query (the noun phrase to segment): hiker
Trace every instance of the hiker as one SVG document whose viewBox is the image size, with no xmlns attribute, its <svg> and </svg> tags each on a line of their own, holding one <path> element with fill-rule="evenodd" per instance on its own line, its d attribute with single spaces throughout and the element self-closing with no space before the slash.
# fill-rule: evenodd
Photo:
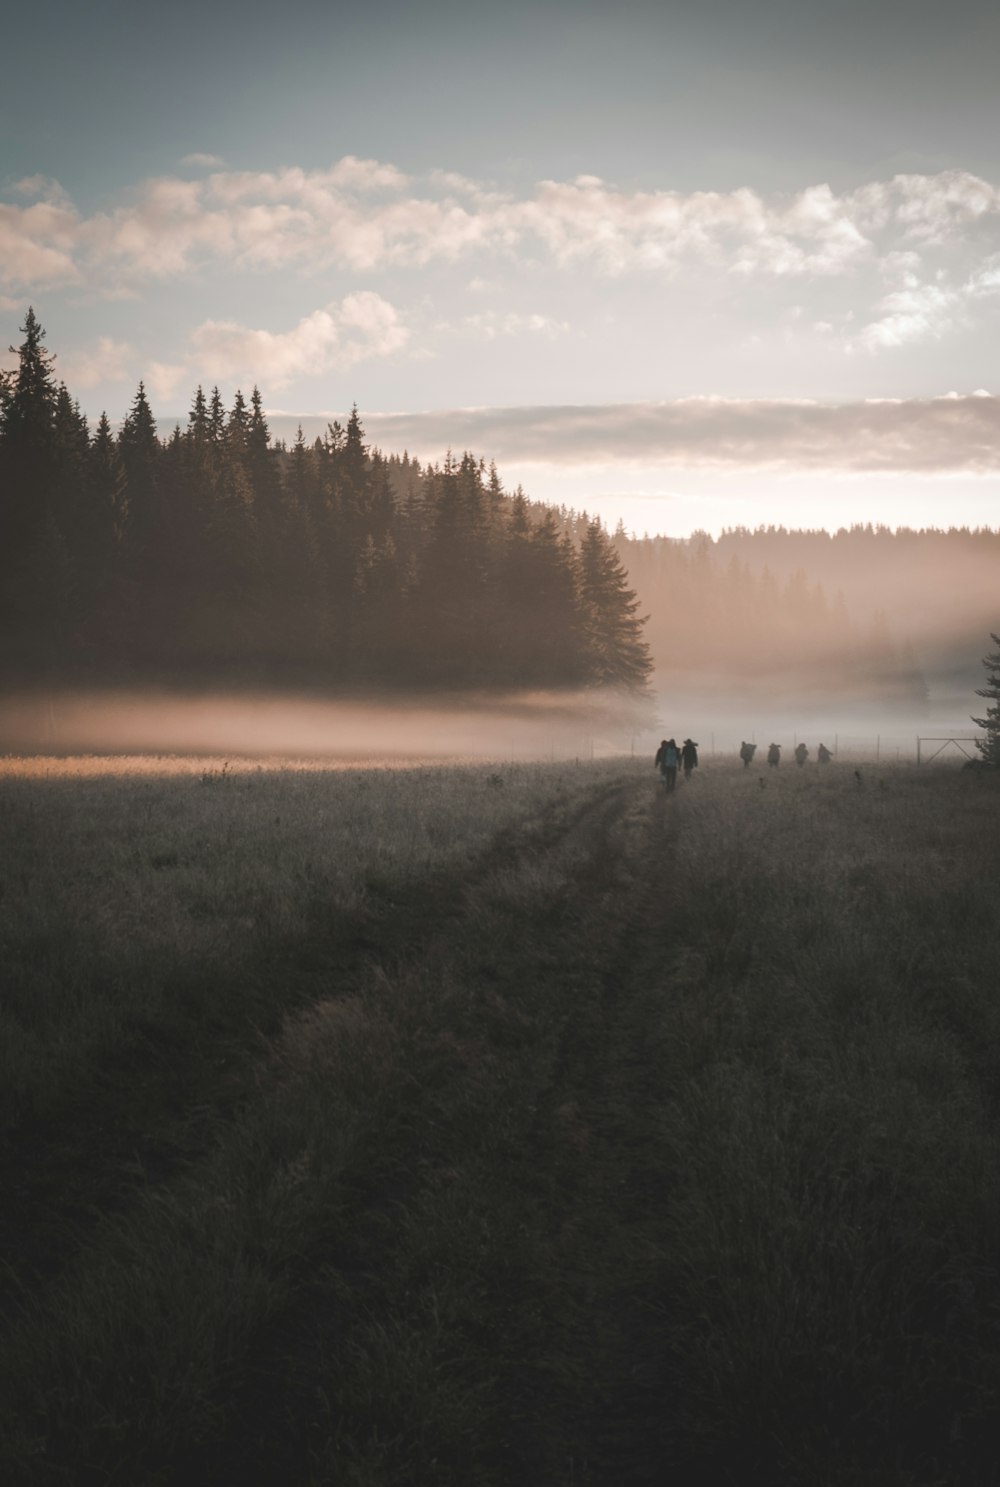
<svg viewBox="0 0 1000 1487">
<path fill-rule="evenodd" d="M 675 739 L 671 739 L 662 741 L 655 758 L 654 765 L 660 769 L 666 791 L 670 794 L 675 788 L 678 765 L 680 761 L 680 754 Z"/>
<path fill-rule="evenodd" d="M 744 768 L 748 768 L 754 757 L 756 750 L 756 744 L 742 740 L 739 755 L 743 763 Z"/>
<path fill-rule="evenodd" d="M 767 756 L 767 762 L 769 767 L 778 767 L 780 763 L 781 746 L 772 742 L 769 746 Z"/>
<path fill-rule="evenodd" d="M 795 760 L 798 767 L 803 767 L 807 760 L 809 751 L 804 742 L 800 742 L 796 747 L 794 751 Z"/>
<path fill-rule="evenodd" d="M 698 766 L 697 744 L 688 737 L 684 742 L 681 752 L 681 759 L 685 780 L 690 780 L 693 769 Z"/>
<path fill-rule="evenodd" d="M 818 763 L 825 764 L 829 763 L 833 756 L 831 751 L 821 742 L 818 747 Z"/>
</svg>

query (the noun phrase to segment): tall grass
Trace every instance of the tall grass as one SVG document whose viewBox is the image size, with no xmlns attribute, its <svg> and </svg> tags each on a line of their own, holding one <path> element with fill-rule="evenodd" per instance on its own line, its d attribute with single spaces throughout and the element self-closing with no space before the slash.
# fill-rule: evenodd
<svg viewBox="0 0 1000 1487">
<path fill-rule="evenodd" d="M 610 766 L 516 765 L 315 771 L 226 770 L 221 760 L 190 774 L 54 774 L 41 778 L 0 771 L 0 943 L 3 947 L 5 992 L 0 1018 L 0 1086 L 4 1127 L 43 1113 L 109 1057 L 124 1058 L 130 1045 L 169 1046 L 185 1026 L 243 1026 L 299 994 L 310 957 L 318 957 L 317 972 L 329 975 L 344 946 L 370 935 L 399 885 L 463 870 L 504 830 L 533 819 L 583 782 L 607 777 Z"/>
<path fill-rule="evenodd" d="M 663 1077 L 670 1090 L 660 1132 L 674 1185 L 661 1285 L 664 1326 L 672 1333 L 670 1376 L 684 1449 L 733 1482 L 755 1469 L 774 1482 L 979 1482 L 996 1481 L 1000 1382 L 1000 1133 L 997 1122 L 1000 1033 L 997 793 L 955 772 L 891 770 L 856 778 L 816 771 L 767 779 L 724 775 L 678 801 L 665 902 L 683 940 L 661 983 L 666 1024 Z"/>
<path fill-rule="evenodd" d="M 9 1480 L 30 1484 L 147 1483 L 546 1484 L 768 1483 L 772 1487 L 984 1487 L 997 1481 L 1000 1386 L 1000 1013 L 993 970 L 1000 961 L 1000 798 L 991 781 L 935 769 L 747 771 L 711 764 L 667 800 L 650 770 L 622 762 L 592 766 L 491 767 L 392 774 L 131 781 L 115 788 L 7 781 L 0 794 L 18 810 L 20 909 L 4 922 L 22 968 L 20 1022 L 57 1041 L 63 1018 L 77 1030 L 58 1052 L 21 1066 L 20 1131 L 41 1132 L 36 1229 L 68 1224 L 73 1240 L 45 1288 L 29 1270 L 0 1354 L 0 1462 Z M 187 1129 L 192 1088 L 205 1108 L 197 1134 L 163 1170 L 126 1169 L 108 1118 Z M 65 894 L 74 931 L 33 982 L 28 883 L 48 894 L 50 925 Z M 59 1207 L 67 1150 L 82 1164 L 94 1216 Z M 90 976 L 100 1028 L 91 1036 L 73 973 L 98 963 L 112 974 Z M 134 909 L 129 885 L 175 917 L 176 942 Z M 155 1041 L 177 1076 L 149 1091 Z M 239 918 L 251 884 L 260 891 L 252 927 Z M 120 973 L 135 955 L 141 988 Z M 59 1069 L 79 1096 L 59 1094 Z"/>
<path fill-rule="evenodd" d="M 281 1439 L 278 1472 L 323 1473 L 331 1455 L 359 1483 L 449 1453 L 455 1482 L 467 1480 L 490 1371 L 470 1358 L 453 1333 L 454 1318 L 474 1317 L 482 1243 L 465 1226 L 483 1188 L 481 1144 L 509 1153 L 509 1124 L 551 1063 L 553 1030 L 566 1008 L 547 1004 L 519 975 L 519 943 L 556 913 L 578 862 L 571 822 L 580 805 L 620 787 L 621 769 L 587 768 L 577 775 L 539 767 L 438 776 L 463 801 L 429 855 L 423 842 L 450 812 L 423 777 L 390 781 L 399 790 L 396 840 L 420 842 L 409 864 L 425 909 L 440 921 L 413 969 L 405 965 L 406 944 L 377 945 L 346 986 L 331 985 L 295 1012 L 281 984 L 274 989 L 287 1014 L 258 1052 L 253 1097 L 212 1126 L 196 1163 L 132 1191 L 128 1209 L 108 1215 L 41 1302 L 28 1298 L 10 1330 L 0 1375 L 8 1410 L 0 1423 L 0 1457 L 27 1482 L 102 1481 L 122 1470 L 130 1481 L 219 1480 L 240 1460 L 265 1459 L 273 1440 L 248 1453 L 245 1432 L 253 1429 L 253 1356 L 287 1345 L 296 1361 L 303 1347 L 322 1358 L 307 1384 L 311 1417 L 321 1396 L 329 1429 L 304 1457 L 298 1431 Z M 466 1287 L 424 1282 L 427 1251 L 464 1268 Z M 426 902 L 427 873 L 450 861 L 451 874 L 432 878 L 439 902 Z M 298 1336 L 318 1302 L 324 1323 L 319 1335 Z M 378 892 L 403 891 L 406 879 L 380 876 Z M 470 874 L 473 848 L 487 842 L 492 850 Z M 304 1323 L 296 1325 L 301 1296 L 312 1298 Z M 411 827 L 410 814 L 423 810 L 425 833 Z M 387 791 L 371 809 L 386 822 Z M 443 1195 L 450 1217 L 422 1191 Z M 365 781 L 353 781 L 344 801 L 363 791 Z M 453 1184 L 467 1196 L 456 1205 L 448 1194 Z M 423 1206 L 426 1222 L 404 1217 Z M 408 1237 L 399 1255 L 393 1231 Z"/>
</svg>

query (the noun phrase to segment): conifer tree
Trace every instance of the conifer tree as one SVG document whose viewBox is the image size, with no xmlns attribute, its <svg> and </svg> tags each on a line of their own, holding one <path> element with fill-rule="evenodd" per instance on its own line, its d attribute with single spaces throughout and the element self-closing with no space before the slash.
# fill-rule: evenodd
<svg viewBox="0 0 1000 1487">
<path fill-rule="evenodd" d="M 54 356 L 44 346 L 45 332 L 30 306 L 21 329 L 24 339 L 19 348 L 11 347 L 19 362 L 0 387 L 0 641 L 9 665 L 30 675 L 43 651 L 48 659 L 58 641 L 52 630 L 51 604 L 59 605 L 68 580 L 68 553 L 55 521 L 55 453 L 54 430 L 58 396 L 53 372 Z"/>
<path fill-rule="evenodd" d="M 554 511 L 547 511 L 532 533 L 530 543 L 531 593 L 530 608 L 534 631 L 534 684 L 548 686 L 573 685 L 582 679 L 583 654 L 579 641 L 581 617 L 572 547 L 561 540 Z"/>
<path fill-rule="evenodd" d="M 976 742 L 984 761 L 1000 769 L 1000 635 L 991 632 L 991 638 L 997 648 L 982 659 L 987 673 L 987 686 L 977 690 L 977 695 L 990 701 L 992 705 L 986 708 L 986 718 L 972 718 L 973 722 L 985 731 L 985 738 Z"/>
<path fill-rule="evenodd" d="M 53 368 L 55 357 L 44 345 L 45 332 L 30 306 L 21 330 L 25 338 L 19 348 L 9 347 L 18 357 L 18 366 L 5 377 L 0 398 L 0 471 L 3 477 L 0 495 L 0 531 L 7 554 L 16 549 L 43 523 L 51 496 L 54 422 L 58 397 Z"/>
<path fill-rule="evenodd" d="M 155 421 L 145 390 L 144 383 L 140 381 L 135 397 L 118 437 L 118 446 L 126 476 L 129 518 L 129 545 L 138 568 L 155 566 L 156 547 L 163 535 L 163 523 L 159 500 L 159 464 L 160 448 Z"/>
<path fill-rule="evenodd" d="M 639 605 L 635 593 L 629 588 L 627 575 L 618 556 L 598 521 L 594 520 L 587 526 L 579 552 L 580 598 L 584 624 L 588 680 L 594 685 L 606 685 L 630 691 L 645 690 L 652 665 L 649 649 L 642 637 L 643 619 L 638 616 Z"/>
</svg>

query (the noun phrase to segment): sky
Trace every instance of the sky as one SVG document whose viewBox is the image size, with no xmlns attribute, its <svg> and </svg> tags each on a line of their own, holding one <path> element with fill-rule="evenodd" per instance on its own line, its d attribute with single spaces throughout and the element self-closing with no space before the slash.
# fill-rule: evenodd
<svg viewBox="0 0 1000 1487">
<path fill-rule="evenodd" d="M 370 3 L 174 3 L 168 10 L 97 0 L 85 7 L 40 0 L 6 19 L 0 127 L 0 343 L 17 342 L 26 307 L 33 303 L 65 380 L 89 416 L 123 417 L 143 377 L 162 431 L 186 416 L 195 387 L 260 388 L 277 432 L 316 431 L 357 403 L 369 437 L 381 447 L 439 460 L 450 447 L 497 460 L 504 483 L 645 532 L 673 535 L 774 521 L 796 526 L 1000 524 L 1000 9 L 985 0 L 960 0 L 933 13 L 897 1 L 705 0 L 700 3 Z"/>
</svg>

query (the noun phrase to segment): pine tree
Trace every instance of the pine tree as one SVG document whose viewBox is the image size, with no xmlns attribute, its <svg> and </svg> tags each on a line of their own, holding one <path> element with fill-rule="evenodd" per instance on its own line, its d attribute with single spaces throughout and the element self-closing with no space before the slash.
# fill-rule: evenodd
<svg viewBox="0 0 1000 1487">
<path fill-rule="evenodd" d="M 986 669 L 988 685 L 975 694 L 993 702 L 986 710 L 986 717 L 971 719 L 977 726 L 985 730 L 985 738 L 976 742 L 984 761 L 1000 769 L 1000 635 L 991 632 L 991 638 L 998 649 L 983 658 L 983 664 Z"/>
<path fill-rule="evenodd" d="M 0 640 L 8 667 L 31 674 L 43 656 L 46 666 L 59 642 L 53 628 L 52 603 L 59 609 L 68 577 L 68 557 L 63 539 L 55 523 L 55 454 L 54 431 L 58 395 L 53 372 L 54 356 L 44 347 L 45 332 L 30 307 L 21 330 L 25 338 L 19 348 L 10 348 L 18 357 L 18 366 L 4 378 L 0 394 Z"/>
<path fill-rule="evenodd" d="M 18 366 L 4 379 L 0 401 L 0 470 L 4 479 L 1 508 L 3 545 L 21 542 L 43 523 L 49 499 L 53 456 L 53 433 L 58 395 L 53 370 L 55 358 L 43 345 L 45 333 L 30 306 L 22 330 L 25 338 L 20 347 L 8 349 L 18 356 Z"/>
<path fill-rule="evenodd" d="M 638 615 L 639 604 L 620 559 L 598 521 L 594 520 L 587 526 L 579 552 L 580 596 L 584 625 L 588 679 L 591 683 L 640 692 L 645 690 L 652 667 L 649 648 L 641 636 L 645 620 Z"/>
<path fill-rule="evenodd" d="M 160 508 L 158 483 L 160 447 L 154 418 L 145 391 L 144 383 L 140 382 L 133 402 L 119 434 L 118 446 L 126 476 L 129 517 L 129 544 L 138 569 L 155 565 L 159 542 L 163 534 L 162 512 Z"/>
<path fill-rule="evenodd" d="M 583 649 L 579 644 L 581 621 L 574 557 L 571 546 L 561 539 L 555 512 L 548 510 L 532 533 L 530 547 L 532 578 L 531 609 L 535 627 L 534 683 L 547 686 L 569 686 L 582 680 Z"/>
</svg>

